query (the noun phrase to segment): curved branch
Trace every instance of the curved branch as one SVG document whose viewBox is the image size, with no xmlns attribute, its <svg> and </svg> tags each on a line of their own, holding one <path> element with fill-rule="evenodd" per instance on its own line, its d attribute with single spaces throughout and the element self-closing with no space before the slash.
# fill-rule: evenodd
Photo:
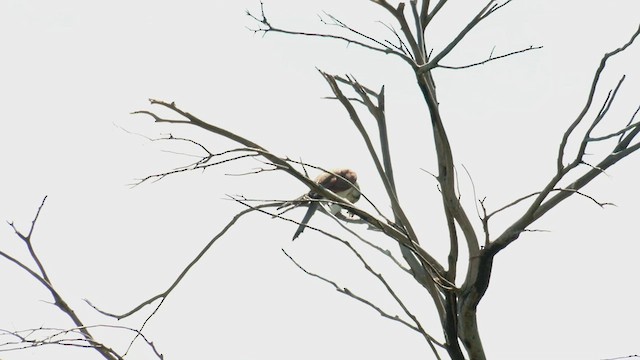
<svg viewBox="0 0 640 360">
<path fill-rule="evenodd" d="M 164 291 L 144 301 L 132 309 L 126 312 L 120 314 L 112 313 L 102 310 L 92 304 L 89 300 L 84 299 L 88 304 L 101 314 L 121 320 L 134 314 L 159 299 L 163 301 L 168 297 L 171 292 L 175 289 L 190 270 L 206 253 L 217 240 L 221 237 L 243 216 L 255 210 L 253 207 L 242 211 L 235 215 L 224 228 L 217 233 L 202 249 L 196 256 L 182 271 L 170 286 Z M 277 206 L 273 204 L 264 204 L 256 207 L 259 208 Z"/>
</svg>

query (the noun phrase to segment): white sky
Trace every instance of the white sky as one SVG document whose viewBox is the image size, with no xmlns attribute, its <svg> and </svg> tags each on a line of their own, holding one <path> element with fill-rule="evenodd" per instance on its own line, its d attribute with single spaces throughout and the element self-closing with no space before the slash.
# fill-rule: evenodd
<svg viewBox="0 0 640 360">
<path fill-rule="evenodd" d="M 433 146 L 422 100 L 410 72 L 402 61 L 336 42 L 272 34 L 262 38 L 245 29 L 256 26 L 243 10 L 259 11 L 259 1 L 117 1 L 113 2 L 4 0 L 0 2 L 0 73 L 2 185 L 0 189 L 0 217 L 26 230 L 42 198 L 48 195 L 33 241 L 54 283 L 87 323 L 112 323 L 97 315 L 81 301 L 86 298 L 108 311 L 123 312 L 164 289 L 196 254 L 242 207 L 224 199 L 226 193 L 266 199 L 296 197 L 305 187 L 279 173 L 232 178 L 224 174 L 248 171 L 262 164 L 251 161 L 176 176 L 130 189 L 127 185 L 139 178 L 187 163 L 191 158 L 167 152 L 185 149 L 127 133 L 121 129 L 153 138 L 168 133 L 198 139 L 217 152 L 231 147 L 231 142 L 185 127 L 154 124 L 148 117 L 128 115 L 132 111 L 149 108 L 147 97 L 171 101 L 203 119 L 248 137 L 274 152 L 326 167 L 350 166 L 358 171 L 363 192 L 387 210 L 383 191 L 357 132 L 338 103 L 322 99 L 330 90 L 314 67 L 336 74 L 352 74 L 371 88 L 386 86 L 388 122 L 400 199 L 419 233 L 423 246 L 440 258 L 446 256 L 446 234 L 435 182 L 419 168 L 436 171 Z M 296 226 L 256 214 L 244 218 L 196 265 L 148 325 L 147 333 L 168 359 L 211 358 L 236 359 L 313 359 L 431 357 L 423 338 L 299 271 L 281 252 L 283 248 L 308 268 L 366 296 L 394 314 L 400 312 L 380 286 L 369 278 L 342 247 L 308 230 L 293 244 L 289 240 Z M 495 45 L 495 55 L 537 44 L 545 48 L 464 71 L 439 70 L 435 74 L 442 111 L 458 163 L 470 171 L 479 198 L 487 196 L 487 206 L 494 209 L 518 197 L 541 188 L 554 171 L 556 148 L 563 131 L 583 106 L 595 68 L 603 54 L 623 44 L 638 26 L 640 6 L 637 1 L 522 0 L 511 3 L 477 28 L 442 64 L 460 65 L 485 59 Z M 637 154 L 622 161 L 585 189 L 592 197 L 618 205 L 601 209 L 585 198 L 572 198 L 535 225 L 551 232 L 528 233 L 497 257 L 490 289 L 479 307 L 480 329 L 490 359 L 602 359 L 639 353 L 637 262 L 638 167 L 640 159 Z M 316 17 L 324 11 L 375 35 L 388 35 L 377 21 L 391 22 L 385 13 L 368 2 L 267 0 L 265 11 L 274 25 L 299 30 L 329 31 Z M 1 259 L 0 328 L 68 327 L 72 324 L 45 302 L 51 298 L 33 279 Z M 628 51 L 613 60 L 597 95 L 600 103 L 622 74 L 628 75 L 607 129 L 626 123 L 640 101 L 639 43 Z M 436 51 L 446 44 L 483 4 L 475 1 L 450 0 L 427 38 Z M 389 274 L 434 336 L 441 338 L 428 297 L 401 275 Z M 0 359 L 98 359 L 97 353 L 52 347 L 29 351 L 0 353 Z M 0 226 L 0 248 L 26 261 L 27 254 L 8 226 Z M 460 165 L 462 199 L 473 216 L 474 194 Z M 98 333 L 105 342 L 121 350 L 129 338 L 112 331 Z M 518 215 L 517 210 L 494 221 L 494 235 Z M 390 248 L 396 246 L 359 226 L 355 229 Z M 146 348 L 137 345 L 130 357 L 152 359 Z M 121 324 L 137 327 L 150 310 Z M 340 230 L 319 215 L 312 224 Z M 302 217 L 303 209 L 290 215 Z"/>
</svg>

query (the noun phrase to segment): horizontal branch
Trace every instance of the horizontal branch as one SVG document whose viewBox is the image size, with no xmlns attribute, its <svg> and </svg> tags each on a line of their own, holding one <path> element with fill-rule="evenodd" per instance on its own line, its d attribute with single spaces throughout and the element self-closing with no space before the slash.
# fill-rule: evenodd
<svg viewBox="0 0 640 360">
<path fill-rule="evenodd" d="M 262 155 L 261 152 L 250 148 L 238 148 L 236 149 L 232 149 L 217 153 L 210 153 L 206 156 L 201 157 L 201 159 L 191 164 L 179 167 L 172 170 L 145 176 L 130 186 L 134 187 L 150 180 L 153 182 L 159 181 L 168 176 L 184 172 L 199 170 L 204 170 L 208 168 L 230 162 L 247 158 L 254 158 Z M 225 155 L 238 152 L 246 152 L 249 154 L 243 154 L 228 158 L 223 159 L 216 161 L 210 161 L 213 159 Z"/>
<path fill-rule="evenodd" d="M 155 344 L 147 337 L 138 330 L 125 326 L 117 325 L 99 324 L 65 329 L 61 328 L 45 327 L 10 331 L 5 329 L 0 329 L 0 352 L 5 352 L 47 345 L 56 345 L 86 348 L 92 348 L 96 346 L 100 346 L 105 347 L 105 345 L 96 343 L 95 340 L 89 341 L 83 338 L 69 338 L 68 334 L 78 334 L 82 335 L 82 330 L 97 329 L 106 329 L 123 330 L 127 332 L 131 332 L 141 337 L 150 349 L 158 359 L 163 359 L 163 355 L 158 350 Z M 4 337 L 15 338 L 16 340 L 11 340 L 1 341 Z M 127 357 L 125 352 L 119 359 Z"/>
</svg>

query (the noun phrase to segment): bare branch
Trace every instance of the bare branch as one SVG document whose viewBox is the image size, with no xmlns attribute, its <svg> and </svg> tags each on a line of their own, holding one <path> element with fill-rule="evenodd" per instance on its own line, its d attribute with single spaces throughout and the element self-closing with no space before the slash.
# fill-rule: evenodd
<svg viewBox="0 0 640 360">
<path fill-rule="evenodd" d="M 273 204 L 264 204 L 248 209 L 242 211 L 235 215 L 224 228 L 217 233 L 202 249 L 198 254 L 182 271 L 173 283 L 164 291 L 144 301 L 129 311 L 119 314 L 107 312 L 92 304 L 89 300 L 84 299 L 88 304 L 101 314 L 121 320 L 134 314 L 159 299 L 163 300 L 174 290 L 194 265 L 198 262 L 217 240 L 221 237 L 243 216 L 257 209 L 265 207 L 271 207 L 276 206 Z"/>
<path fill-rule="evenodd" d="M 442 65 L 440 64 L 436 67 L 447 69 L 465 69 L 485 64 L 492 61 L 508 57 L 514 55 L 523 53 L 529 51 L 541 49 L 544 47 L 542 46 L 529 46 L 531 47 L 510 52 L 509 53 L 493 57 L 493 51 L 488 58 L 482 61 L 466 65 L 458 66 L 454 66 Z"/>
<path fill-rule="evenodd" d="M 213 154 L 211 152 L 206 156 L 202 156 L 201 159 L 191 164 L 179 167 L 169 171 L 145 176 L 144 178 L 139 179 L 130 186 L 135 187 L 147 181 L 152 180 L 154 182 L 159 181 L 168 176 L 184 172 L 199 170 L 204 170 L 211 167 L 238 160 L 262 156 L 261 152 L 254 149 L 246 148 L 237 148 Z M 238 152 L 242 153 L 246 152 L 249 154 L 243 154 L 217 161 L 210 161 L 213 159 L 225 155 L 231 154 Z"/>
<path fill-rule="evenodd" d="M 347 98 L 345 97 L 333 76 L 319 70 L 330 86 L 332 91 L 336 96 L 340 102 L 347 111 L 352 121 L 360 133 L 365 143 L 378 172 L 379 176 L 383 182 L 389 199 L 391 203 L 394 214 L 400 218 L 402 224 L 406 230 L 409 237 L 414 242 L 419 243 L 416 235 L 412 228 L 410 223 L 399 203 L 392 185 L 387 176 L 371 140 L 363 125 L 357 112 Z M 360 88 L 358 82 L 350 81 L 353 87 L 356 91 Z M 370 102 L 367 96 L 361 96 L 365 103 Z M 359 90 L 362 92 L 365 90 Z"/>
<path fill-rule="evenodd" d="M 33 247 L 31 239 L 38 218 L 48 196 L 44 196 L 43 200 L 37 210 L 36 214 L 31 222 L 31 226 L 27 235 L 22 234 L 21 232 L 17 230 L 13 223 L 8 223 L 12 228 L 17 236 L 24 241 L 28 249 L 30 255 L 36 264 L 41 275 L 44 280 L 48 283 L 50 283 L 48 276 L 39 258 L 36 254 Z"/>
<path fill-rule="evenodd" d="M 617 136 L 626 134 L 628 131 L 633 130 L 640 126 L 640 122 L 630 124 L 624 128 L 610 134 L 597 137 L 590 137 L 589 140 L 594 142 L 606 140 Z M 637 113 L 639 109 L 640 111 L 640 106 L 636 112 Z"/>
<path fill-rule="evenodd" d="M 563 161 L 565 149 L 569 138 L 575 129 L 581 122 L 591 107 L 599 79 L 606 66 L 608 59 L 617 54 L 623 51 L 631 45 L 640 33 L 640 26 L 637 31 L 632 36 L 628 42 L 622 46 L 610 52 L 605 54 L 601 60 L 600 64 L 595 73 L 587 99 L 586 103 L 578 116 L 565 132 L 559 147 L 557 161 L 557 167 L 559 173 L 563 167 Z"/>
<path fill-rule="evenodd" d="M 25 271 L 45 287 L 49 292 L 54 300 L 54 305 L 62 312 L 69 317 L 80 332 L 82 337 L 81 341 L 88 343 L 90 348 L 96 350 L 104 358 L 108 360 L 123 359 L 120 355 L 95 339 L 72 308 L 66 302 L 61 295 L 53 286 L 42 263 L 34 250 L 32 243 L 32 235 L 38 218 L 44 205 L 46 199 L 46 195 L 42 201 L 32 222 L 29 232 L 25 235 L 19 231 L 13 223 L 8 223 L 12 228 L 18 237 L 23 240 L 29 251 L 31 258 L 37 265 L 39 274 L 18 260 L 1 250 L 0 255 L 13 263 Z"/>
<path fill-rule="evenodd" d="M 335 282 L 317 274 L 308 271 L 297 262 L 282 248 L 283 253 L 302 271 L 309 275 L 332 285 L 339 292 L 363 303 L 369 306 L 378 312 L 383 317 L 399 322 L 413 330 L 422 334 L 430 346 L 432 350 L 437 356 L 437 352 L 434 345 L 444 348 L 444 345 L 439 342 L 425 331 L 418 320 L 408 309 L 389 285 L 381 274 L 375 272 L 358 252 L 347 242 L 341 239 L 337 238 L 335 239 L 346 245 L 365 267 L 367 271 L 376 277 L 383 285 L 404 311 L 406 315 L 412 319 L 413 325 L 396 315 L 392 316 L 370 301 L 354 293 L 349 289 L 340 286 Z"/>
<path fill-rule="evenodd" d="M 548 199 L 549 194 L 556 189 L 556 185 L 572 170 L 580 164 L 584 164 L 583 157 L 585 153 L 587 144 L 590 140 L 590 133 L 600 121 L 607 112 L 625 77 L 622 77 L 616 87 L 607 98 L 600 110 L 583 137 L 576 156 L 572 162 L 565 166 L 563 160 L 568 140 L 592 106 L 594 96 L 600 77 L 606 66 L 608 59 L 629 47 L 640 34 L 640 26 L 627 43 L 603 56 L 597 69 L 585 105 L 576 119 L 569 126 L 563 135 L 559 148 L 556 164 L 557 172 L 544 188 L 537 195 L 535 199 L 522 216 L 502 233 L 491 245 L 491 255 L 496 253 L 507 246 L 518 238 L 520 233 L 531 224 L 551 209 L 583 187 L 609 167 L 640 148 L 640 143 L 630 144 L 639 131 L 640 127 L 634 127 L 627 136 L 615 146 L 614 150 L 590 170 L 585 173 L 572 183 L 567 186 L 560 192 Z"/>
<path fill-rule="evenodd" d="M 441 268 L 438 268 L 439 264 L 437 262 L 435 265 L 429 262 L 430 255 L 417 244 L 413 243 L 413 246 L 404 242 L 399 242 L 406 246 L 424 263 L 432 277 L 431 280 L 440 287 L 447 289 L 451 289 L 456 288 L 454 284 L 448 282 L 447 279 L 440 275 Z M 244 202 L 244 200 L 231 197 L 234 200 L 247 207 L 265 214 L 269 215 L 274 218 L 276 217 L 293 223 L 301 226 L 301 223 L 295 220 L 283 217 L 279 214 L 270 213 L 260 208 L 252 206 Z M 321 233 L 326 236 L 334 239 L 338 239 L 338 237 L 319 228 L 314 227 L 305 223 L 304 227 Z M 352 205 L 350 208 L 347 208 L 348 211 L 353 211 L 350 209 L 359 209 Z M 345 208 L 344 204 L 339 204 Z"/>
<path fill-rule="evenodd" d="M 434 274 L 434 278 L 439 286 L 448 286 L 446 279 L 442 276 L 443 270 L 442 266 L 429 254 L 415 242 L 409 238 L 396 227 L 361 209 L 346 201 L 332 192 L 319 185 L 293 168 L 289 161 L 274 155 L 256 143 L 227 130 L 205 122 L 194 116 L 178 108 L 175 104 L 151 99 L 151 104 L 167 108 L 182 116 L 185 120 L 167 120 L 148 111 L 139 111 L 134 113 L 142 113 L 152 116 L 156 122 L 169 122 L 193 125 L 235 141 L 258 152 L 273 165 L 293 176 L 327 200 L 338 203 L 342 207 L 368 222 L 371 225 L 379 229 L 384 233 L 410 249 L 415 253 Z M 138 306 L 143 307 L 160 298 L 161 294 Z M 334 86 L 337 86 L 334 79 Z M 110 314 L 116 317 L 119 315 Z"/>
<path fill-rule="evenodd" d="M 101 328 L 108 329 L 122 330 L 136 334 L 141 337 L 157 358 L 162 360 L 164 358 L 151 340 L 138 330 L 125 326 L 101 324 L 99 325 L 93 325 L 80 328 L 78 327 L 66 329 L 49 327 L 43 327 L 28 329 L 11 331 L 4 329 L 0 329 L 0 339 L 6 337 L 18 339 L 16 340 L 7 340 L 3 342 L 0 341 L 0 352 L 5 352 L 47 345 L 56 345 L 86 348 L 93 348 L 98 344 L 93 340 L 89 341 L 83 337 L 74 339 L 68 335 L 78 335 L 82 336 L 82 329 L 97 329 Z M 125 359 L 126 353 L 117 359 Z M 105 346 L 101 343 L 100 346 Z"/>
<path fill-rule="evenodd" d="M 417 0 L 410 0 L 410 5 L 414 19 L 415 24 L 415 28 L 417 47 L 419 49 L 420 53 L 416 55 L 416 58 L 426 61 L 426 48 L 424 38 L 424 28 L 422 24 L 422 18 L 418 12 L 417 5 Z"/>
<path fill-rule="evenodd" d="M 498 213 L 518 204 L 519 203 L 527 199 L 540 194 L 540 190 L 536 192 L 532 193 L 521 197 L 488 214 L 486 217 L 487 219 Z"/>
<path fill-rule="evenodd" d="M 404 8 L 405 4 L 401 1 L 396 8 L 395 8 L 385 0 L 370 0 L 379 5 L 389 12 L 393 16 L 395 17 L 407 42 L 408 42 L 412 52 L 414 54 L 415 62 L 408 63 L 413 66 L 417 65 L 418 66 L 423 65 L 425 61 L 424 57 L 420 57 L 421 51 L 414 36 L 411 31 L 407 21 L 404 15 Z"/>
<path fill-rule="evenodd" d="M 385 40 L 385 44 L 386 43 L 392 46 L 397 50 L 402 53 L 407 55 L 410 58 L 412 58 L 410 51 L 406 44 L 398 32 L 390 25 L 388 25 L 382 22 L 379 22 L 384 26 L 395 36 L 397 41 L 399 45 L 395 45 L 390 42 L 389 40 Z"/>
<path fill-rule="evenodd" d="M 430 12 L 432 13 L 428 13 L 428 9 L 429 1 L 423 1 L 423 5 L 421 13 L 421 22 L 425 30 L 427 26 L 430 22 L 437 14 L 441 9 L 447 1 L 448 0 L 440 0 L 434 7 L 434 9 Z"/>
<path fill-rule="evenodd" d="M 338 35 L 322 33 L 314 33 L 282 29 L 274 26 L 269 22 L 264 13 L 264 5 L 261 1 L 261 13 L 260 18 L 249 11 L 245 13 L 250 17 L 262 25 L 263 27 L 255 29 L 248 29 L 256 33 L 263 33 L 264 36 L 267 32 L 281 33 L 291 35 L 295 35 L 311 37 L 334 39 L 344 41 L 348 44 L 354 44 L 373 51 L 388 54 L 394 54 L 410 64 L 413 64 L 413 60 L 409 57 L 401 52 L 395 50 L 383 43 L 346 26 L 347 25 L 341 26 L 372 42 L 378 46 L 371 45 L 361 41 Z"/>
<path fill-rule="evenodd" d="M 325 22 L 321 17 L 322 22 L 328 25 L 334 25 L 347 30 L 352 33 L 359 36 L 364 38 L 380 46 L 385 49 L 391 49 L 388 45 L 392 44 L 388 41 L 382 42 L 351 27 L 342 22 L 332 15 L 325 12 L 325 14 L 334 22 L 332 23 Z M 396 48 L 395 55 L 399 55 L 401 54 L 405 56 L 404 60 L 406 61 L 411 60 L 412 64 L 413 60 L 406 49 L 406 46 L 395 30 L 387 26 L 387 28 L 391 30 L 399 41 L 400 46 L 392 45 L 395 50 Z"/>
<path fill-rule="evenodd" d="M 632 123 L 633 125 L 633 122 L 636 116 L 640 110 L 640 106 L 638 106 L 638 107 L 633 114 L 630 119 L 628 123 L 627 122 L 627 127 L 631 126 Z M 625 135 L 626 134 L 622 133 L 618 141 L 619 144 L 624 141 L 623 140 Z M 635 129 L 631 129 L 632 132 L 636 132 L 638 131 L 637 126 Z"/>
<path fill-rule="evenodd" d="M 483 218 L 488 219 L 492 217 L 498 213 L 518 204 L 519 203 L 525 200 L 540 194 L 542 192 L 538 191 L 524 196 L 519 198 L 508 204 L 490 213 Z M 608 205 L 615 206 L 615 204 L 607 202 L 599 202 L 594 198 L 575 189 L 567 188 L 554 188 L 550 190 L 553 192 L 561 192 L 563 191 L 575 193 L 591 200 L 598 206 L 603 207 Z M 595 167 L 592 168 L 596 169 Z"/>
<path fill-rule="evenodd" d="M 417 73 L 420 74 L 424 73 L 438 66 L 440 61 L 454 49 L 460 42 L 475 26 L 502 7 L 507 5 L 512 0 L 509 0 L 500 5 L 496 5 L 496 0 L 491 0 L 468 24 L 442 51 L 432 58 L 431 58 L 429 62 L 423 65 L 418 67 Z"/>
<path fill-rule="evenodd" d="M 413 330 L 420 333 L 420 330 L 414 325 L 409 323 L 401 318 L 397 315 L 391 315 L 387 313 L 378 306 L 367 300 L 359 296 L 346 288 L 341 287 L 337 283 L 322 276 L 311 272 L 307 270 L 296 261 L 283 249 L 282 250 L 283 252 L 297 267 L 308 275 L 314 277 L 332 285 L 335 289 L 339 292 L 355 299 L 371 307 L 375 310 L 382 316 L 391 320 L 399 322 Z"/>
<path fill-rule="evenodd" d="M 336 220 L 337 223 L 344 229 L 350 233 L 364 243 L 387 257 L 399 268 L 406 273 L 411 274 L 411 270 L 403 266 L 393 255 L 388 249 L 384 249 L 381 247 L 367 240 L 358 234 L 354 231 L 347 227 L 333 214 L 326 213 Z"/>
<path fill-rule="evenodd" d="M 640 357 L 640 355 L 635 354 L 626 356 L 612 358 L 602 359 L 603 360 L 619 360 L 631 358 L 636 358 Z"/>
<path fill-rule="evenodd" d="M 429 343 L 434 351 L 432 341 L 436 340 L 428 334 L 421 325 L 417 317 L 413 314 L 399 297 L 381 273 L 375 272 L 364 258 L 349 242 L 344 240 L 340 238 L 335 238 L 342 243 L 355 255 L 365 268 L 368 272 L 378 279 L 385 288 L 389 294 L 393 297 L 396 302 L 403 310 L 407 316 L 411 318 L 413 322 L 421 333 Z M 441 346 L 443 345 L 437 344 Z"/>
<path fill-rule="evenodd" d="M 482 223 L 483 229 L 483 231 L 485 235 L 485 242 L 484 246 L 486 247 L 490 242 L 490 233 L 488 223 L 489 217 L 487 214 L 487 210 L 484 203 L 485 203 L 486 197 L 478 201 L 480 202 L 479 203 L 483 213 L 480 217 Z"/>
<path fill-rule="evenodd" d="M 606 99 L 603 104 L 600 110 L 585 133 L 582 140 L 576 156 L 572 163 L 571 163 L 565 167 L 565 171 L 574 167 L 583 162 L 583 159 L 588 145 L 591 140 L 591 133 L 604 117 L 608 111 L 616 96 L 626 76 L 622 76 L 614 90 L 609 92 Z"/>
</svg>

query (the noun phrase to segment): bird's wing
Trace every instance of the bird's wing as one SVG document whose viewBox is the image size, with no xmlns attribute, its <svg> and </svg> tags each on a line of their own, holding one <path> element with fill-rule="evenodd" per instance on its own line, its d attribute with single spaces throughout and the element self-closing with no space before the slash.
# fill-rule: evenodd
<svg viewBox="0 0 640 360">
<path fill-rule="evenodd" d="M 341 194 L 338 194 L 348 200 L 349 202 L 354 203 L 358 201 L 360 199 L 361 195 L 359 186 L 357 182 L 352 185 L 354 186 L 345 191 Z"/>
<path fill-rule="evenodd" d="M 339 193 L 353 188 L 352 184 L 356 183 L 357 179 L 355 172 L 349 169 L 336 169 L 330 171 L 334 173 L 334 174 L 326 172 L 319 175 L 315 180 L 317 184 L 335 193 Z"/>
</svg>

